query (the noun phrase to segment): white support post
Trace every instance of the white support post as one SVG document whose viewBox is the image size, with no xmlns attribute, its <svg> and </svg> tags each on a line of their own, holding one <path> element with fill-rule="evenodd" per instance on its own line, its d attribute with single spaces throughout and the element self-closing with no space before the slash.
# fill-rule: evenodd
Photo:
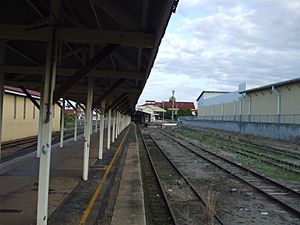
<svg viewBox="0 0 300 225">
<path fill-rule="evenodd" d="M 98 131 L 98 114 L 96 111 L 96 116 L 95 129 L 95 133 L 99 132 Z"/>
<path fill-rule="evenodd" d="M 99 137 L 99 149 L 98 158 L 101 159 L 102 159 L 103 155 L 103 147 L 104 139 L 103 141 L 104 137 L 104 124 L 105 126 L 104 122 L 105 106 L 105 101 L 104 99 L 101 103 L 101 107 L 100 120 Z"/>
<path fill-rule="evenodd" d="M 48 217 L 48 202 L 49 184 L 50 170 L 51 148 L 52 129 L 53 111 L 53 94 L 55 86 L 55 82 L 57 65 L 57 52 L 58 44 L 56 40 L 55 29 L 57 28 L 53 28 L 53 39 L 48 42 L 47 47 L 47 53 L 45 67 L 45 71 L 43 93 L 42 97 L 43 97 L 41 108 L 43 108 L 42 112 L 41 139 L 41 151 L 39 167 L 38 197 L 37 210 L 37 225 L 47 225 Z M 51 8 L 55 14 L 58 12 L 60 6 L 59 1 L 51 1 Z"/>
<path fill-rule="evenodd" d="M 117 112 L 113 111 L 113 115 L 112 130 L 112 143 L 116 142 L 115 141 L 116 133 L 115 135 L 116 129 L 115 130 L 116 126 L 116 113 Z"/>
<path fill-rule="evenodd" d="M 75 107 L 76 111 L 75 109 L 75 113 L 74 128 L 74 140 L 76 143 L 77 139 L 77 134 L 78 120 L 78 104 L 76 101 Z"/>
<path fill-rule="evenodd" d="M 3 102 L 4 88 L 4 84 L 5 74 L 4 72 L 0 72 L 0 162 L 1 160 L 1 156 L 2 134 L 2 130 L 3 112 Z M 4 41 L 0 41 L 0 65 L 5 63 L 5 58 L 6 42 Z"/>
<path fill-rule="evenodd" d="M 37 152 L 36 157 L 39 158 L 40 158 L 41 150 L 41 138 L 42 132 L 41 134 L 42 129 L 43 119 L 43 106 L 42 108 L 43 102 L 43 93 L 44 93 L 42 89 L 40 96 L 40 106 L 39 113 L 38 130 L 38 135 L 37 148 Z"/>
<path fill-rule="evenodd" d="M 87 99 L 86 112 L 85 129 L 86 131 L 84 139 L 84 148 L 83 167 L 83 180 L 86 181 L 88 180 L 89 159 L 90 144 L 90 140 L 92 123 L 92 112 L 93 92 L 93 79 L 94 78 L 90 77 L 88 79 L 88 94 Z"/>
<path fill-rule="evenodd" d="M 90 133 L 90 135 L 93 134 L 93 110 L 92 108 L 91 120 Z"/>
<path fill-rule="evenodd" d="M 119 135 L 122 131 L 122 114 L 120 113 L 119 127 Z"/>
<path fill-rule="evenodd" d="M 107 149 L 110 149 L 111 139 L 111 109 L 109 109 L 108 114 L 108 119 L 107 134 Z"/>
<path fill-rule="evenodd" d="M 62 98 L 62 104 L 61 113 L 60 117 L 61 115 L 60 122 L 60 148 L 63 148 L 64 136 L 64 130 L 65 114 L 65 100 L 66 99 Z"/>
<path fill-rule="evenodd" d="M 118 135 L 118 111 L 116 111 L 116 117 L 115 130 L 115 139 L 117 139 Z"/>
<path fill-rule="evenodd" d="M 118 137 L 120 132 L 119 131 L 119 126 L 120 118 L 120 114 L 117 110 L 117 117 L 116 130 L 116 139 Z"/>
<path fill-rule="evenodd" d="M 123 131 L 124 127 L 124 115 L 122 113 L 121 120 L 121 133 Z"/>
</svg>

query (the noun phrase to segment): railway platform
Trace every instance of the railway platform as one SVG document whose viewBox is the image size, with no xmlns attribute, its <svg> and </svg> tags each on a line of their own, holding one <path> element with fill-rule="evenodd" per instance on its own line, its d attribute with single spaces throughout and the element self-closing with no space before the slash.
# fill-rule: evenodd
<svg viewBox="0 0 300 225">
<path fill-rule="evenodd" d="M 111 224 L 119 224 L 118 221 L 125 221 L 125 216 L 129 217 L 127 224 L 145 224 L 142 187 L 139 162 L 136 143 L 135 129 L 129 126 L 118 137 L 109 150 L 105 148 L 103 159 L 98 160 L 98 147 L 99 133 L 94 133 L 91 137 L 89 176 L 88 181 L 82 181 L 83 151 L 83 137 L 80 135 L 76 143 L 71 139 L 66 140 L 64 144 L 64 148 L 59 148 L 59 143 L 52 146 L 51 170 L 51 174 L 49 194 L 49 219 L 48 224 L 58 224 L 62 225 L 69 224 Z M 36 224 L 37 197 L 39 160 L 36 157 L 36 151 L 11 161 L 0 164 L 0 224 L 11 225 L 27 225 Z"/>
</svg>

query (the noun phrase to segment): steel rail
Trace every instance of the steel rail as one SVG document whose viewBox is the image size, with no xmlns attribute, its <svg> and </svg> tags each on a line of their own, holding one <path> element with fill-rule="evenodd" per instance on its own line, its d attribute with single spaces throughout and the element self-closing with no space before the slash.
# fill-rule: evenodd
<svg viewBox="0 0 300 225">
<path fill-rule="evenodd" d="M 240 141 L 238 139 L 237 143 L 238 143 L 261 150 L 262 150 L 270 152 L 277 154 L 284 155 L 291 158 L 296 159 L 300 159 L 300 154 L 294 151 L 284 150 L 274 147 L 266 146 L 262 144 L 255 143 L 248 141 L 250 142 Z M 205 133 L 204 131 L 195 129 L 188 127 L 183 127 L 182 126 L 183 130 L 187 130 L 197 132 L 203 133 L 204 135 L 209 136 L 209 134 Z M 216 134 L 211 134 L 211 135 L 221 137 L 221 138 L 227 140 L 231 140 L 227 137 Z"/>
<path fill-rule="evenodd" d="M 152 168 L 154 172 L 155 176 L 156 179 L 159 185 L 160 189 L 163 194 L 164 200 L 168 208 L 168 210 L 171 216 L 172 222 L 173 220 L 174 225 L 179 225 L 178 220 L 177 222 L 176 217 L 171 207 L 171 204 L 167 196 L 167 195 L 162 186 L 162 183 L 160 179 L 157 171 L 154 165 L 154 163 L 151 157 L 149 149 L 146 143 L 143 135 L 141 131 L 140 127 L 138 127 L 141 137 L 142 141 Z"/>
<path fill-rule="evenodd" d="M 207 202 L 202 198 L 200 194 L 195 188 L 192 183 L 188 180 L 180 170 L 174 163 L 166 154 L 158 144 L 154 138 L 152 137 L 150 133 L 149 132 L 149 136 L 155 145 L 160 151 L 167 160 L 172 166 L 179 174 L 185 181 L 191 189 L 195 195 L 199 198 L 200 202 L 206 206 L 207 206 Z M 221 225 L 225 225 L 224 224 L 220 218 L 214 213 L 214 217 Z M 143 135 L 141 135 L 142 137 L 142 141 L 143 139 Z M 149 156 L 150 158 L 152 157 L 150 156 Z M 153 165 L 154 167 L 154 164 Z"/>
<path fill-rule="evenodd" d="M 276 189 L 277 188 L 284 190 L 284 192 L 288 192 L 298 198 L 300 203 L 300 193 L 277 182 L 258 173 L 250 169 L 237 164 L 230 160 L 220 156 L 208 150 L 198 146 L 188 141 L 184 140 L 181 138 L 177 137 L 177 139 L 161 130 L 160 129 L 160 133 L 165 136 L 171 139 L 191 152 L 200 157 L 208 161 L 217 167 L 225 171 L 235 177 L 239 180 L 247 184 L 263 194 L 270 199 L 278 203 L 284 208 L 298 217 L 300 217 L 300 210 L 289 204 L 290 199 L 286 199 L 288 200 L 287 202 L 279 199 L 253 184 L 251 182 L 244 179 L 235 173 L 223 167 L 217 163 L 194 150 L 187 146 L 187 144 L 189 144 L 209 154 L 209 155 L 226 162 L 241 170 L 250 174 L 256 178 L 261 179 L 263 183 L 264 182 L 268 182 L 269 184 L 274 185 Z M 179 138 L 182 141 L 186 143 L 184 145 L 182 142 L 178 141 Z"/>
<path fill-rule="evenodd" d="M 241 155 L 251 158 L 260 160 L 266 163 L 267 164 L 277 167 L 283 170 L 292 172 L 293 173 L 300 174 L 300 170 L 296 169 L 300 169 L 300 165 L 298 165 L 288 161 L 269 156 L 264 153 L 260 153 L 253 151 L 233 146 L 231 146 L 227 145 L 232 149 L 230 151 L 234 152 Z M 217 136 L 220 137 L 226 141 L 231 141 L 230 139 L 219 136 L 214 134 L 213 136 Z M 185 130 L 190 130 L 195 133 L 196 130 L 189 128 Z M 256 148 L 260 150 L 262 150 L 257 147 L 248 145 L 249 147 Z M 287 154 L 284 155 L 287 156 L 291 158 L 295 158 L 296 157 L 292 157 Z M 244 144 L 245 146 L 246 143 L 239 142 L 237 143 Z M 272 151 L 272 153 L 275 153 L 280 154 L 277 152 Z M 205 134 L 203 135 L 207 136 L 211 135 Z M 214 141 L 218 141 L 220 140 L 216 140 Z M 280 165 L 278 164 L 276 163 L 280 163 Z M 269 151 L 270 153 L 270 150 L 266 150 Z M 203 133 L 205 132 L 200 132 Z"/>
</svg>

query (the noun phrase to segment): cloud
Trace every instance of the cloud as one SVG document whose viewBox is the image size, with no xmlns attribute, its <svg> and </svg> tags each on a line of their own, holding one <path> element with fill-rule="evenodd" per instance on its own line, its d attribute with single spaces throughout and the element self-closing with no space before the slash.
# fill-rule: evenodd
<svg viewBox="0 0 300 225">
<path fill-rule="evenodd" d="M 238 83 L 247 82 L 249 87 L 253 87 L 293 78 L 299 77 L 300 65 L 299 61 L 300 55 L 300 0 L 254 0 L 250 1 L 226 0 L 216 0 L 212 1 L 196 0 L 180 0 L 176 14 L 172 16 L 169 26 L 161 45 L 155 64 L 140 100 L 140 102 L 151 97 L 160 99 L 167 94 L 174 88 L 179 89 L 176 93 L 183 93 L 178 100 L 195 100 L 202 90 L 218 90 L 231 91 L 237 89 Z M 159 87 L 164 86 L 164 91 Z M 168 93 L 164 92 L 167 88 Z"/>
</svg>

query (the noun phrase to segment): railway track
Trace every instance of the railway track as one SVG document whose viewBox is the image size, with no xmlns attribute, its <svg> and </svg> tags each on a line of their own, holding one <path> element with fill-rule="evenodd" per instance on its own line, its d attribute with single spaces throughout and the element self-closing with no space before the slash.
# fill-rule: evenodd
<svg viewBox="0 0 300 225">
<path fill-rule="evenodd" d="M 254 159 L 258 160 L 274 167 L 276 167 L 284 171 L 287 171 L 296 174 L 300 174 L 300 165 L 296 163 L 297 155 L 291 156 L 290 152 L 277 151 L 273 151 L 264 147 L 262 150 L 260 147 L 238 141 L 233 142 L 240 144 L 237 146 L 232 144 L 232 140 L 228 138 L 225 138 L 215 134 L 213 139 L 209 134 L 203 132 L 199 132 L 204 136 L 213 142 L 221 145 L 222 146 L 226 145 L 228 148 L 224 149 L 227 151 L 230 151 L 243 156 Z M 196 133 L 196 130 L 189 128 L 184 128 L 184 130 L 188 130 Z M 251 147 L 252 150 L 245 148 L 245 145 Z M 257 150 L 253 150 L 254 147 Z M 292 159 L 289 158 L 294 158 Z"/>
<path fill-rule="evenodd" d="M 300 218 L 300 193 L 297 191 L 287 187 L 259 174 L 252 170 L 244 167 L 211 151 L 207 149 L 198 146 L 181 138 L 177 138 L 160 130 L 158 131 L 156 128 L 156 132 L 158 132 L 165 137 L 169 138 L 174 142 L 183 147 L 190 152 L 194 154 L 219 168 L 224 171 L 230 174 L 236 178 L 240 181 L 252 187 L 259 192 L 276 203 L 289 212 L 293 214 L 298 218 Z"/>
<path fill-rule="evenodd" d="M 235 140 L 235 142 L 242 145 L 243 146 L 247 146 L 251 148 L 257 149 L 259 151 L 264 151 L 268 154 L 273 154 L 278 155 L 281 157 L 285 157 L 293 159 L 300 160 L 300 153 L 291 150 L 279 148 L 277 147 L 267 146 L 262 144 L 251 142 L 253 141 L 248 141 L 237 139 L 239 140 Z M 221 139 L 225 141 L 231 141 L 233 140 L 228 137 L 230 136 L 226 136 L 214 133 L 209 131 L 209 133 L 205 132 L 206 131 L 191 128 L 187 127 L 182 127 L 183 130 L 186 130 L 194 132 L 198 132 L 202 134 L 207 137 L 212 136 L 219 138 L 216 140 L 220 140 Z M 296 165 L 296 167 L 298 166 L 300 165 Z"/>
<path fill-rule="evenodd" d="M 22 156 L 23 154 L 27 154 L 33 151 L 35 151 L 30 148 L 37 146 L 37 136 L 33 136 L 25 139 L 16 140 L 12 142 L 4 143 L 3 142 L 2 149 L 2 156 L 3 154 L 2 160 L 5 161 L 13 159 L 16 157 Z M 56 143 L 58 142 L 60 137 L 60 133 L 56 131 L 53 135 L 52 139 L 52 143 Z M 71 138 L 74 132 L 73 130 L 66 130 L 64 134 L 64 139 Z M 83 128 L 79 126 L 78 133 L 79 134 L 83 133 Z"/>
<path fill-rule="evenodd" d="M 209 218 L 203 218 L 203 211 L 209 207 L 206 201 L 193 185 L 181 172 L 178 168 L 163 151 L 156 143 L 154 139 L 147 132 L 142 133 L 141 131 L 141 135 L 147 154 L 148 158 L 155 175 L 156 180 L 158 181 L 159 185 L 164 197 L 167 206 L 173 219 L 174 224 L 204 224 L 208 222 L 215 221 L 214 224 L 224 224 L 220 218 L 213 212 L 210 212 Z M 174 194 L 173 190 L 178 191 L 175 187 L 180 187 L 180 196 L 172 195 Z M 184 215 L 183 211 L 187 212 Z M 166 224 L 164 223 L 156 223 L 159 224 Z M 206 220 L 212 220 L 210 221 L 204 221 Z"/>
<path fill-rule="evenodd" d="M 147 224 L 152 225 L 164 224 L 167 225 L 175 225 L 176 223 L 173 213 L 171 210 L 170 205 L 167 199 L 166 194 L 162 188 L 162 186 L 158 177 L 157 172 L 153 164 L 153 163 L 149 157 L 149 151 L 146 146 L 145 141 L 142 137 L 141 130 L 136 134 L 142 138 L 142 145 L 140 148 L 140 157 L 142 162 L 141 167 L 142 172 L 143 184 L 145 203 L 146 216 L 147 220 Z"/>
</svg>

